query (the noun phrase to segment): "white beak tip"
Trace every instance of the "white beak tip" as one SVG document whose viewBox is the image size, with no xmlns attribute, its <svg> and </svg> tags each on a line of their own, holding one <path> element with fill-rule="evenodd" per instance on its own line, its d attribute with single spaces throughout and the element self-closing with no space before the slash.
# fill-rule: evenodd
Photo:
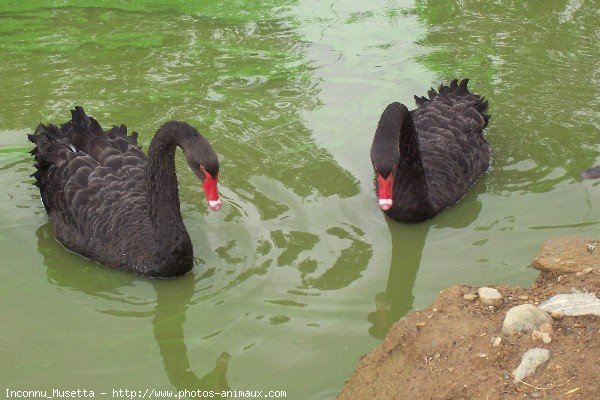
<svg viewBox="0 0 600 400">
<path fill-rule="evenodd" d="M 390 209 L 391 208 L 393 203 L 392 200 L 393 199 L 379 199 L 378 202 L 379 207 L 383 210 L 385 211 Z"/>
<path fill-rule="evenodd" d="M 219 199 L 217 200 L 208 200 L 208 204 L 209 208 L 213 211 L 217 211 L 221 208 L 222 204 L 221 200 Z"/>
</svg>

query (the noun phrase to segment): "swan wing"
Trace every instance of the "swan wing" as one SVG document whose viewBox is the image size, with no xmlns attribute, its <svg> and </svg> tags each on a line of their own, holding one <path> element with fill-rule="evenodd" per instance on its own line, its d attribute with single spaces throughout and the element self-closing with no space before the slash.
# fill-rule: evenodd
<svg viewBox="0 0 600 400">
<path fill-rule="evenodd" d="M 479 95 L 469 92 L 467 88 L 468 79 L 464 79 L 460 84 L 454 79 L 449 86 L 441 85 L 437 91 L 431 89 L 428 93 L 428 97 L 415 97 L 418 107 L 412 114 L 418 135 L 429 194 L 433 205 L 438 210 L 445 208 L 459 200 L 489 166 L 490 156 L 489 145 L 482 134 L 490 117 L 487 113 L 488 103 Z"/>
<path fill-rule="evenodd" d="M 59 128 L 53 125 L 39 125 L 34 135 L 29 135 L 29 139 L 37 146 L 31 151 L 36 160 L 35 184 L 39 187 L 43 204 L 53 224 L 57 238 L 68 248 L 81 254 L 96 259 L 113 252 L 117 254 L 126 250 L 123 246 L 131 242 L 124 239 L 145 231 L 149 223 L 146 202 L 146 157 L 137 146 L 135 138 L 127 137 L 120 127 L 106 132 L 90 117 L 85 129 L 80 125 L 74 126 L 73 120 Z"/>
</svg>

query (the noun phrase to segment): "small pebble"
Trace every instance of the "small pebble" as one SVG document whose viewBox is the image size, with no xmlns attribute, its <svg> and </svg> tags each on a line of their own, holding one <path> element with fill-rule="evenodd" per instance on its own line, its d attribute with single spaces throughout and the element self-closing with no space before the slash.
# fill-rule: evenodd
<svg viewBox="0 0 600 400">
<path fill-rule="evenodd" d="M 483 353 L 477 353 L 476 356 L 482 358 L 486 358 L 487 356 L 487 354 L 482 352 Z"/>
<path fill-rule="evenodd" d="M 552 339 L 549 333 L 542 332 L 542 340 L 545 344 L 549 344 L 550 343 Z"/>
<path fill-rule="evenodd" d="M 486 305 L 496 305 L 502 303 L 503 297 L 497 289 L 489 287 L 480 287 L 477 293 L 481 302 Z"/>
<path fill-rule="evenodd" d="M 589 253 L 592 253 L 594 249 L 595 249 L 598 244 L 598 242 L 590 242 L 592 243 L 588 243 L 587 246 L 586 246 Z"/>
<path fill-rule="evenodd" d="M 541 325 L 539 329 L 542 333 L 543 332 L 550 334 L 553 332 L 553 328 L 551 323 L 545 323 Z"/>
<path fill-rule="evenodd" d="M 551 341 L 551 337 L 549 333 L 536 330 L 535 329 L 532 333 L 532 338 L 535 340 L 540 340 L 540 339 L 546 344 L 550 343 Z"/>
<path fill-rule="evenodd" d="M 434 354 L 434 358 L 437 359 L 441 358 L 441 354 L 439 352 Z"/>
<path fill-rule="evenodd" d="M 493 339 L 492 346 L 495 347 L 499 346 L 502 340 L 502 338 L 501 337 L 497 337 Z"/>
<path fill-rule="evenodd" d="M 510 375 L 508 371 L 504 370 L 501 374 L 504 379 L 506 380 L 510 379 Z"/>
<path fill-rule="evenodd" d="M 593 270 L 593 268 L 589 267 L 581 271 L 576 273 L 576 276 L 580 276 L 588 274 L 592 272 Z"/>
<path fill-rule="evenodd" d="M 474 301 L 477 297 L 477 295 L 472 293 L 468 293 L 464 295 L 463 298 L 468 301 Z"/>
<path fill-rule="evenodd" d="M 518 296 L 517 298 L 524 301 L 526 301 L 530 298 L 526 295 L 520 295 L 522 296 Z"/>
<path fill-rule="evenodd" d="M 563 318 L 565 314 L 559 311 L 555 311 L 550 314 L 553 319 L 555 320 L 559 320 Z"/>
<path fill-rule="evenodd" d="M 541 393 L 539 392 L 534 392 L 530 394 L 530 397 L 533 398 L 537 398 L 541 397 Z"/>
</svg>

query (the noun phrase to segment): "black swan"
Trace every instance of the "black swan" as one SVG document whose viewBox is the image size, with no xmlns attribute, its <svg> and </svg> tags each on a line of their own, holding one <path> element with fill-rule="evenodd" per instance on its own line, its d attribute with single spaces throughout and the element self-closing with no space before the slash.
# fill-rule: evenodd
<svg viewBox="0 0 600 400">
<path fill-rule="evenodd" d="M 396 102 L 387 106 L 380 119 L 371 148 L 371 159 L 376 175 L 376 185 L 380 208 L 390 217 L 398 221 L 415 223 L 429 219 L 461 199 L 478 178 L 488 168 L 490 160 L 489 145 L 483 136 L 483 130 L 487 125 L 490 116 L 486 114 L 488 103 L 480 96 L 469 92 L 467 88 L 468 78 L 459 83 L 454 79 L 449 86 L 440 85 L 437 93 L 433 88 L 428 92 L 429 98 L 415 96 L 417 109 L 410 111 L 403 104 Z"/>
<path fill-rule="evenodd" d="M 582 178 L 587 179 L 596 179 L 600 177 L 600 166 L 597 166 L 589 168 L 581 173 Z"/>
<path fill-rule="evenodd" d="M 182 148 L 190 168 L 202 182 L 209 208 L 215 211 L 220 210 L 221 204 L 217 191 L 219 165 L 217 156 L 207 140 L 187 123 L 175 121 L 167 122 L 158 129 L 151 143 L 148 156 L 143 153 L 137 143 L 137 132 L 127 136 L 127 128 L 123 125 L 104 131 L 96 120 L 86 115 L 82 107 L 77 106 L 72 112 L 72 120 L 60 126 L 40 124 L 33 135 L 27 135 L 36 146 L 30 153 L 35 157 L 37 170 L 33 175 L 40 190 L 42 201 L 52 223 L 56 239 L 68 249 L 103 265 L 150 277 L 173 277 L 185 274 L 193 268 L 193 247 L 181 216 L 174 156 L 177 145 Z"/>
</svg>

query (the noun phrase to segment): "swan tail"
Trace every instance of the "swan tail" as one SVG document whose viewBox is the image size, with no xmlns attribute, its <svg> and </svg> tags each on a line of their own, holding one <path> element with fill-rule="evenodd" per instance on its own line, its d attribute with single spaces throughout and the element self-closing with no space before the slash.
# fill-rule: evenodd
<svg viewBox="0 0 600 400">
<path fill-rule="evenodd" d="M 132 145 L 139 149 L 141 149 L 138 143 L 138 132 L 133 132 L 129 135 L 127 135 L 127 127 L 123 124 L 119 126 L 114 126 L 109 130 L 104 132 L 107 137 L 112 140 L 117 140 L 121 138 L 125 139 Z"/>
<path fill-rule="evenodd" d="M 50 209 L 46 196 L 48 186 L 53 167 L 57 167 L 68 161 L 75 156 L 76 150 L 70 141 L 58 127 L 51 124 L 47 125 L 39 124 L 34 133 L 35 134 L 28 134 L 28 139 L 36 146 L 29 152 L 34 158 L 36 171 L 31 175 L 35 180 L 34 185 L 39 188 L 43 204 L 48 212 Z"/>
<path fill-rule="evenodd" d="M 101 162 L 110 155 L 126 152 L 131 146 L 139 150 L 142 150 L 137 141 L 138 137 L 137 131 L 127 136 L 127 128 L 125 125 L 115 126 L 108 130 L 104 131 L 98 122 L 92 117 L 87 115 L 81 106 L 76 106 L 71 112 L 72 116 L 71 120 L 61 126 L 61 129 L 74 145 L 78 149 L 82 150 L 96 160 Z"/>
<path fill-rule="evenodd" d="M 481 96 L 469 91 L 468 86 L 469 78 L 464 78 L 460 82 L 456 79 L 452 80 L 449 85 L 439 85 L 438 90 L 431 88 L 428 92 L 428 98 L 423 96 L 414 96 L 416 104 L 419 108 L 425 108 L 433 101 L 437 99 L 453 107 L 459 104 L 466 105 L 466 108 L 473 108 L 479 115 L 483 121 L 483 125 L 482 129 L 486 127 L 491 116 L 488 113 L 488 101 Z"/>
<path fill-rule="evenodd" d="M 418 107 L 422 107 L 424 104 L 430 100 L 423 96 L 420 97 L 415 95 L 414 97 L 416 104 Z"/>
<path fill-rule="evenodd" d="M 71 110 L 71 120 L 62 125 L 61 129 L 71 141 L 75 147 L 93 156 L 91 151 L 95 146 L 100 145 L 103 140 L 106 140 L 106 136 L 99 123 L 93 118 L 88 116 L 81 106 L 76 106 L 75 109 Z"/>
<path fill-rule="evenodd" d="M 441 84 L 438 88 L 437 92 L 441 95 L 448 95 L 452 94 L 461 97 L 465 97 L 471 94 L 468 89 L 468 85 L 469 79 L 465 77 L 459 84 L 457 79 L 452 80 L 448 86 Z"/>
<path fill-rule="evenodd" d="M 68 159 L 67 152 L 72 153 L 77 152 L 69 140 L 57 126 L 51 124 L 47 125 L 39 124 L 34 134 L 28 134 L 28 139 L 37 146 L 29 152 L 33 155 L 37 163 L 45 163 L 59 165 Z"/>
</svg>

